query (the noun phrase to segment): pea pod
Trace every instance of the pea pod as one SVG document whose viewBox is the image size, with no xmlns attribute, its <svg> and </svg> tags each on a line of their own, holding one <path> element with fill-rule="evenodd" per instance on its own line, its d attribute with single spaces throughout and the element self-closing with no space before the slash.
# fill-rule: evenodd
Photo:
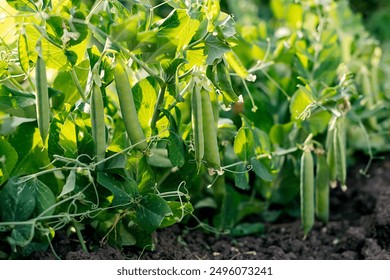
<svg viewBox="0 0 390 280">
<path fill-rule="evenodd" d="M 43 142 L 45 142 L 48 133 L 50 122 L 50 107 L 49 100 L 48 87 L 46 73 L 46 67 L 45 62 L 42 56 L 38 55 L 36 63 L 36 102 L 37 122 L 41 137 Z"/>
<path fill-rule="evenodd" d="M 230 74 L 226 66 L 224 61 L 221 61 L 221 62 L 217 64 L 216 68 L 218 80 L 218 86 L 221 90 L 224 98 L 227 102 L 234 102 L 238 100 L 238 97 L 234 90 L 232 86 L 230 75 Z"/>
<path fill-rule="evenodd" d="M 314 224 L 315 211 L 314 210 L 314 168 L 313 157 L 310 149 L 306 149 L 303 153 L 301 158 L 300 181 L 301 215 L 301 219 L 305 236 L 307 236 L 308 232 L 310 231 Z"/>
<path fill-rule="evenodd" d="M 101 91 L 98 85 L 94 84 L 92 89 L 90 109 L 92 128 L 92 134 L 94 141 L 95 146 L 95 150 L 96 162 L 99 162 L 105 158 L 106 144 L 105 126 L 104 109 L 103 99 Z M 100 171 L 103 169 L 104 164 L 97 164 L 97 170 Z"/>
<path fill-rule="evenodd" d="M 204 159 L 211 168 L 219 170 L 221 165 L 217 138 L 215 122 L 214 118 L 214 114 L 210 97 L 209 92 L 203 88 L 202 88 L 200 92 L 201 98 L 202 116 L 204 143 Z"/>
<path fill-rule="evenodd" d="M 336 125 L 337 127 L 337 133 L 335 136 L 335 144 L 337 168 L 338 178 L 339 181 L 343 190 L 347 189 L 346 188 L 347 167 L 346 164 L 346 141 L 345 137 L 344 118 L 338 118 Z"/>
<path fill-rule="evenodd" d="M 196 85 L 195 86 L 192 92 L 191 108 L 192 120 L 192 125 L 193 137 L 195 153 L 195 160 L 197 165 L 197 169 L 198 173 L 199 173 L 202 162 L 204 155 L 204 149 L 205 151 L 204 142 L 203 128 L 202 109 L 202 100 L 200 90 L 200 86 Z"/>
<path fill-rule="evenodd" d="M 337 135 L 336 122 L 337 118 L 333 118 L 330 123 L 328 129 L 326 141 L 327 155 L 327 162 L 329 169 L 329 179 L 330 177 L 332 187 L 337 185 L 336 183 L 338 170 L 336 156 L 336 147 L 335 136 Z"/>
<path fill-rule="evenodd" d="M 329 212 L 329 170 L 325 155 L 322 153 L 317 155 L 317 161 L 316 171 L 315 186 L 316 208 L 316 215 L 320 220 L 324 222 L 328 222 Z"/>
<path fill-rule="evenodd" d="M 146 139 L 141 127 L 138 117 L 132 94 L 132 90 L 130 84 L 125 68 L 121 61 L 117 60 L 115 68 L 114 74 L 116 89 L 118 95 L 120 107 L 127 134 L 132 144 L 136 145 L 135 148 L 141 150 L 145 150 L 147 147 Z"/>
</svg>

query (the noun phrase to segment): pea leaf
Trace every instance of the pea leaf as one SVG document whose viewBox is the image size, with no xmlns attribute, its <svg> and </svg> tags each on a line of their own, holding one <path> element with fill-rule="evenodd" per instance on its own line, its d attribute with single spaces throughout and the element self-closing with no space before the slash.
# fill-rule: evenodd
<svg viewBox="0 0 390 280">
<path fill-rule="evenodd" d="M 291 119 L 294 120 L 301 119 L 303 120 L 309 117 L 310 117 L 311 111 L 309 105 L 313 104 L 314 101 L 312 96 L 311 96 L 309 91 L 305 88 L 304 87 L 300 87 L 294 94 L 291 100 L 290 107 Z"/>
<path fill-rule="evenodd" d="M 271 174 L 260 160 L 256 159 L 256 157 L 252 157 L 251 160 L 252 169 L 258 177 L 259 177 L 265 181 L 270 182 L 274 181 L 273 180 L 273 178 L 272 174 Z"/>
<path fill-rule="evenodd" d="M 14 229 L 12 231 L 11 236 L 7 238 L 7 240 L 11 245 L 12 246 L 19 246 L 24 247 L 28 245 L 32 240 L 34 236 L 35 230 L 35 226 L 32 222 L 31 224 L 23 225 L 16 225 Z"/>
<path fill-rule="evenodd" d="M 181 167 L 185 164 L 184 146 L 183 139 L 176 134 L 171 132 L 169 137 L 168 138 L 169 143 L 167 147 L 168 151 L 168 156 L 173 166 Z"/>
<path fill-rule="evenodd" d="M 17 163 L 12 171 L 11 176 L 19 176 L 27 174 L 32 174 L 42 170 L 41 168 L 48 165 L 50 161 L 49 160 L 47 149 L 44 149 L 38 128 L 36 126 L 34 123 L 22 123 L 18 128 L 15 133 L 13 133 L 9 140 L 9 142 L 14 148 L 18 154 L 18 159 Z"/>
<path fill-rule="evenodd" d="M 33 213 L 37 215 L 41 214 L 46 211 L 45 215 L 50 215 L 54 212 L 54 208 L 48 211 L 46 210 L 55 204 L 55 199 L 54 195 L 48 186 L 36 178 L 26 181 L 20 181 L 16 178 L 12 178 L 6 185 L 0 194 L 0 208 L 3 221 L 23 221 L 28 220 Z"/>
<path fill-rule="evenodd" d="M 237 173 L 234 175 L 235 185 L 237 187 L 244 190 L 248 190 L 250 188 L 249 183 L 249 176 L 247 167 L 245 163 L 243 162 L 241 162 L 238 166 L 237 164 L 236 171 Z"/>
<path fill-rule="evenodd" d="M 222 58 L 225 53 L 229 51 L 230 51 L 230 47 L 224 42 L 219 39 L 218 37 L 211 35 L 205 40 L 205 45 L 204 52 L 207 57 L 206 62 L 208 65 L 212 65 L 216 59 L 218 59 Z"/>
<path fill-rule="evenodd" d="M 165 200 L 159 196 L 154 194 L 149 194 L 144 196 L 141 201 L 139 207 L 136 208 L 136 214 L 137 220 L 139 224 L 147 233 L 151 233 L 157 229 L 162 223 L 165 217 L 169 215 L 173 215 L 172 211 Z"/>
<path fill-rule="evenodd" d="M 0 85 L 0 111 L 3 111 L 9 114 L 17 117 L 28 118 L 36 118 L 35 101 L 35 95 L 31 93 L 26 93 L 17 91 L 8 87 L 4 85 Z"/>
<path fill-rule="evenodd" d="M 101 172 L 98 172 L 97 177 L 97 182 L 102 186 L 112 192 L 113 196 L 112 202 L 112 206 L 129 205 L 132 201 L 133 203 L 139 194 L 136 182 L 132 179 L 113 174 Z"/>
<path fill-rule="evenodd" d="M 34 191 L 32 185 L 27 182 L 19 183 L 17 178 L 10 179 L 0 194 L 0 207 L 2 220 L 5 222 L 20 221 L 24 221 L 28 219 L 32 214 L 35 208 L 36 204 L 35 198 L 32 194 Z"/>
<path fill-rule="evenodd" d="M 234 143 L 234 151 L 236 154 L 242 161 L 246 162 L 250 161 L 248 160 L 255 155 L 254 144 L 254 139 L 253 134 L 250 128 L 245 127 L 241 127 L 238 132 L 235 138 Z"/>
<path fill-rule="evenodd" d="M 59 198 L 73 191 L 76 185 L 76 174 L 74 170 L 72 170 L 68 176 L 65 184 L 59 196 L 57 197 Z"/>
<path fill-rule="evenodd" d="M 38 10 L 38 9 L 35 4 L 34 1 L 30 0 L 7 0 L 7 2 L 10 6 L 19 11 L 26 12 L 37 12 Z"/>
<path fill-rule="evenodd" d="M 191 203 L 187 202 L 182 203 L 177 201 L 168 201 L 167 203 L 171 210 L 173 214 L 173 215 L 166 216 L 160 226 L 160 228 L 167 227 L 180 222 L 186 215 L 191 213 L 194 211 L 193 207 Z"/>
<path fill-rule="evenodd" d="M 11 173 L 17 162 L 18 156 L 18 155 L 14 148 L 6 141 L 2 139 L 0 139 L 0 185 L 2 185 L 9 177 Z"/>
</svg>

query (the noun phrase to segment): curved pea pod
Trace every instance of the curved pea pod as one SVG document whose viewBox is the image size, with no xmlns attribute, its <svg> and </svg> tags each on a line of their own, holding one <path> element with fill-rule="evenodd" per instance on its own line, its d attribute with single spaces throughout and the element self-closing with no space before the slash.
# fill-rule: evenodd
<svg viewBox="0 0 390 280">
<path fill-rule="evenodd" d="M 197 166 L 197 172 L 199 173 L 202 162 L 204 155 L 204 149 L 205 151 L 204 142 L 203 126 L 202 109 L 202 99 L 200 91 L 200 86 L 196 85 L 195 86 L 192 92 L 191 107 L 192 126 L 194 146 L 195 152 L 195 159 Z"/>
<path fill-rule="evenodd" d="M 41 137 L 44 143 L 48 134 L 50 122 L 50 105 L 49 100 L 48 87 L 46 73 L 46 67 L 44 59 L 40 56 L 37 57 L 36 66 L 36 102 L 37 122 Z"/>
<path fill-rule="evenodd" d="M 249 74 L 247 70 L 237 55 L 232 51 L 228 51 L 230 52 L 225 53 L 225 57 L 227 61 L 231 68 L 235 71 L 237 75 L 243 79 L 245 79 L 247 78 Z"/>
<path fill-rule="evenodd" d="M 230 75 L 230 74 L 223 60 L 221 62 L 217 64 L 216 69 L 218 81 L 218 86 L 221 90 L 224 98 L 228 103 L 238 101 L 238 97 L 234 90 L 232 86 Z"/>
<path fill-rule="evenodd" d="M 302 223 L 305 236 L 307 236 L 308 232 L 310 231 L 314 224 L 315 213 L 314 208 L 314 166 L 312 152 L 308 149 L 303 152 L 301 159 L 300 180 L 301 218 Z"/>
<path fill-rule="evenodd" d="M 99 85 L 94 84 L 92 89 L 90 109 L 92 128 L 92 135 L 94 140 L 96 161 L 97 163 L 101 161 L 105 158 L 106 146 L 105 124 L 104 111 L 104 107 L 102 94 Z M 102 163 L 97 165 L 97 170 L 100 171 L 103 169 L 104 165 Z"/>
<path fill-rule="evenodd" d="M 214 169 L 219 170 L 221 165 L 219 150 L 218 145 L 216 129 L 212 104 L 209 93 L 208 91 L 202 88 L 200 92 L 201 97 L 202 117 L 203 128 L 204 144 L 204 160 L 206 161 L 207 165 Z"/>
<path fill-rule="evenodd" d="M 118 95 L 120 107 L 127 134 L 132 144 L 135 145 L 135 149 L 144 150 L 147 148 L 147 144 L 146 139 L 141 127 L 138 117 L 136 109 L 133 98 L 132 91 L 128 77 L 124 66 L 121 61 L 118 60 L 115 66 L 114 74 L 116 89 Z"/>
<path fill-rule="evenodd" d="M 325 155 L 320 153 L 317 157 L 316 176 L 315 181 L 316 215 L 318 219 L 326 223 L 328 222 L 329 214 L 329 170 Z"/>
</svg>

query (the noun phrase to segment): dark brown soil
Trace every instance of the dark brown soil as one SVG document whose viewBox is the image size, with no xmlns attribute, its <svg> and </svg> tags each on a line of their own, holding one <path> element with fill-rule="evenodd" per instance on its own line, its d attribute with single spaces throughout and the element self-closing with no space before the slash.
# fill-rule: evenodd
<svg viewBox="0 0 390 280">
<path fill-rule="evenodd" d="M 156 232 L 157 247 L 155 251 L 144 251 L 128 248 L 122 251 L 107 247 L 99 248 L 94 252 L 87 254 L 80 249 L 76 242 L 60 236 L 54 245 L 58 255 L 65 259 L 158 259 L 171 260 L 194 259 L 216 259 L 220 260 L 241 259 L 264 259 L 275 260 L 293 259 L 297 260 L 318 259 L 330 259 L 334 260 L 345 259 L 349 260 L 368 259 L 390 260 L 390 160 L 377 163 L 370 170 L 371 176 L 367 178 L 359 174 L 358 170 L 350 171 L 349 189 L 343 193 L 339 188 L 331 191 L 331 205 L 330 222 L 326 225 L 317 222 L 305 241 L 299 221 L 294 221 L 289 223 L 268 225 L 266 232 L 263 236 L 250 236 L 238 238 L 232 238 L 227 236 L 217 237 L 200 230 L 190 230 L 178 225 Z M 52 259 L 55 257 L 50 253 L 36 253 L 33 258 L 38 259 Z"/>
</svg>

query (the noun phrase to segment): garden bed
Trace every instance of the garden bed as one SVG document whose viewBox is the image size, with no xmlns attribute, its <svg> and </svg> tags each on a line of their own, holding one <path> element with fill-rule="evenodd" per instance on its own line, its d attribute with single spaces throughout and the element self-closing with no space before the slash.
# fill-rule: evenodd
<svg viewBox="0 0 390 280">
<path fill-rule="evenodd" d="M 268 224 L 264 236 L 248 236 L 235 239 L 225 236 L 219 238 L 199 230 L 189 230 L 180 225 L 157 231 L 155 235 L 157 246 L 155 251 L 144 251 L 127 248 L 123 252 L 106 246 L 87 254 L 80 248 L 78 240 L 69 239 L 64 235 L 58 235 L 54 240 L 54 247 L 57 253 L 64 259 L 161 259 L 165 260 L 200 259 L 208 260 L 213 259 L 221 260 L 240 259 L 269 259 L 273 260 L 292 259 L 304 260 L 311 259 L 354 259 L 390 259 L 390 246 L 389 242 L 390 226 L 390 211 L 387 207 L 390 203 L 390 189 L 388 183 L 390 179 L 390 159 L 378 163 L 371 168 L 370 177 L 366 178 L 358 173 L 358 167 L 350 172 L 349 189 L 343 193 L 339 188 L 331 191 L 330 221 L 327 225 L 317 222 L 305 241 L 303 238 L 303 233 L 299 220 L 278 224 Z M 31 258 L 38 259 L 54 259 L 53 253 L 47 252 L 45 253 L 37 253 Z"/>
</svg>

